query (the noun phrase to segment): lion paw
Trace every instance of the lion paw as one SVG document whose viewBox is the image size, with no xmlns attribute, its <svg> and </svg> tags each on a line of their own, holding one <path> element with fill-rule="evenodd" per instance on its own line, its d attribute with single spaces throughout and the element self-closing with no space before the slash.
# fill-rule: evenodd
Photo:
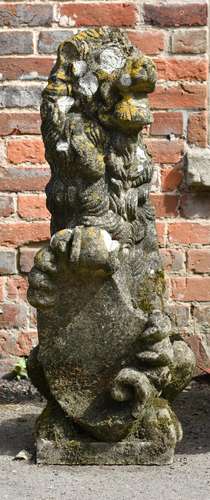
<svg viewBox="0 0 210 500">
<path fill-rule="evenodd" d="M 56 286 L 54 282 L 54 277 L 57 273 L 57 269 L 55 257 L 50 247 L 47 247 L 42 249 L 36 254 L 34 264 L 35 264 L 28 276 L 29 284 L 28 295 L 28 299 L 31 305 L 37 308 L 46 308 L 51 307 L 55 304 L 56 298 Z"/>
</svg>

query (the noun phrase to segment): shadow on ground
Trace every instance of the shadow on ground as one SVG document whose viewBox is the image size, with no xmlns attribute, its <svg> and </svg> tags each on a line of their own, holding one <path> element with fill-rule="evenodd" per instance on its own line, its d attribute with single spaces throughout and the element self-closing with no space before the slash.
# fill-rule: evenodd
<svg viewBox="0 0 210 500">
<path fill-rule="evenodd" d="M 192 382 L 191 386 L 182 393 L 179 396 L 173 405 L 175 412 L 182 424 L 183 430 L 183 440 L 177 447 L 176 454 L 193 454 L 206 453 L 210 451 L 210 377 L 204 377 Z"/>
<path fill-rule="evenodd" d="M 193 381 L 190 387 L 179 396 L 173 405 L 175 411 L 183 426 L 184 436 L 182 442 L 177 446 L 176 454 L 193 454 L 206 453 L 210 451 L 210 379 L 204 377 L 203 380 Z M 14 456 L 22 449 L 26 449 L 32 453 L 34 449 L 34 443 L 33 432 L 35 421 L 43 406 L 43 403 L 33 401 L 6 404 L 5 400 L 0 406 L 0 455 L 5 455 Z"/>
<path fill-rule="evenodd" d="M 41 410 L 40 406 L 35 407 L 33 403 L 31 407 L 22 403 L 17 405 L 8 405 L 0 406 L 0 455 L 16 456 L 16 455 L 20 450 L 25 449 L 33 454 L 34 451 L 34 439 L 33 432 L 36 419 Z M 14 418 L 11 418 L 12 414 Z"/>
</svg>

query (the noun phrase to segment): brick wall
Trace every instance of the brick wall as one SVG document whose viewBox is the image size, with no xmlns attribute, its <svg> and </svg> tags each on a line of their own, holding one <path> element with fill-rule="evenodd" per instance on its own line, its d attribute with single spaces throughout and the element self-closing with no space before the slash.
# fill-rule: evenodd
<svg viewBox="0 0 210 500">
<path fill-rule="evenodd" d="M 156 208 L 159 239 L 167 277 L 168 308 L 176 328 L 190 341 L 202 362 L 208 362 L 208 344 L 210 349 L 210 238 L 210 198 L 205 186 L 195 190 L 187 183 L 186 168 L 186 152 L 189 147 L 201 156 L 207 145 L 207 2 L 199 0 L 165 1 L 146 0 L 130 2 L 106 1 L 90 2 L 66 1 L 23 1 L 17 2 L 0 2 L 0 151 L 1 155 L 0 172 L 0 297 L 1 303 L 0 326 L 0 351 L 4 368 L 14 362 L 16 356 L 27 355 L 36 340 L 36 326 L 35 313 L 26 300 L 27 274 L 32 264 L 34 253 L 49 238 L 49 216 L 45 207 L 44 188 L 49 177 L 49 169 L 45 162 L 40 132 L 39 108 L 41 91 L 54 60 L 57 44 L 81 27 L 106 25 L 119 26 L 127 30 L 132 41 L 155 60 L 158 70 L 158 85 L 150 99 L 154 114 L 154 121 L 146 140 L 155 162 L 155 172 L 152 193 L 152 200 Z"/>
</svg>

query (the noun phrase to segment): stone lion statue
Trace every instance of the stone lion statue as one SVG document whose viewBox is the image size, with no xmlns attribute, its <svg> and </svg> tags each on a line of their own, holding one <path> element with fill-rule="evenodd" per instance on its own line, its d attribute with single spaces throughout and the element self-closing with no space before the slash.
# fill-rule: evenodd
<svg viewBox="0 0 210 500">
<path fill-rule="evenodd" d="M 195 363 L 193 354 L 181 339 L 173 339 L 169 317 L 164 312 L 164 276 L 158 250 L 154 212 L 149 199 L 149 189 L 153 171 L 152 161 L 143 142 L 141 130 L 153 120 L 148 103 L 148 94 L 155 89 L 156 71 L 153 62 L 133 47 L 123 31 L 106 28 L 82 31 L 61 44 L 58 49 L 57 61 L 51 72 L 41 105 L 42 131 L 47 160 L 51 169 L 51 178 L 46 188 L 47 206 L 51 214 L 51 243 L 36 255 L 34 267 L 29 276 L 29 300 L 38 310 L 39 345 L 30 356 L 28 368 L 31 379 L 48 401 L 48 406 L 36 424 L 39 439 L 55 440 L 56 431 L 63 451 L 67 440 L 107 442 L 121 442 L 121 448 L 116 448 L 113 462 L 100 462 L 96 451 L 91 463 L 124 463 L 122 443 L 139 440 L 153 443 L 150 452 L 135 459 L 137 463 L 157 463 L 164 447 L 174 450 L 175 444 L 181 437 L 181 427 L 165 398 L 171 399 L 190 382 Z M 81 453 L 75 462 L 72 457 L 71 463 L 81 463 L 85 460 Z"/>
</svg>

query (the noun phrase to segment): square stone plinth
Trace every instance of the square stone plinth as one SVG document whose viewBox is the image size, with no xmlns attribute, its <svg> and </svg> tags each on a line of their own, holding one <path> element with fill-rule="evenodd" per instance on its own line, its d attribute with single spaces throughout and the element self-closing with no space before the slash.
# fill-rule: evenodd
<svg viewBox="0 0 210 500">
<path fill-rule="evenodd" d="M 77 440 L 67 441 L 60 443 L 43 439 L 38 439 L 36 457 L 37 464 L 58 465 L 165 465 L 173 463 L 174 452 L 174 448 L 158 448 L 151 442 L 144 442 L 139 440 L 131 441 L 125 441 L 114 443 L 81 441 Z"/>
</svg>

